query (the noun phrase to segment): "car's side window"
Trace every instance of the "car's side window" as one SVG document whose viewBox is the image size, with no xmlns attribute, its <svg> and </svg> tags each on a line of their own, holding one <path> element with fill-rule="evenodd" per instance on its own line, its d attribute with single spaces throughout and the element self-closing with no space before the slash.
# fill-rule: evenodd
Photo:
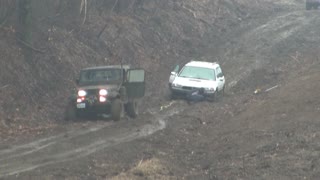
<svg viewBox="0 0 320 180">
<path fill-rule="evenodd" d="M 217 67 L 216 69 L 217 77 L 219 78 L 223 77 L 223 75 L 222 71 L 220 67 Z"/>
</svg>

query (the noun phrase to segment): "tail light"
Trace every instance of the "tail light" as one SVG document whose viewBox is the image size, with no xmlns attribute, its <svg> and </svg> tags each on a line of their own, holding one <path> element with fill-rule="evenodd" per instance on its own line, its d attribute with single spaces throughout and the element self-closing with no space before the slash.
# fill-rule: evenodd
<svg viewBox="0 0 320 180">
<path fill-rule="evenodd" d="M 105 89 L 101 89 L 99 92 L 100 98 L 99 96 L 99 101 L 102 102 L 106 102 L 107 98 L 105 97 L 108 95 L 108 91 Z"/>
<path fill-rule="evenodd" d="M 102 96 L 106 96 L 108 93 L 109 92 L 105 89 L 101 89 L 99 92 L 99 95 Z"/>
<path fill-rule="evenodd" d="M 100 96 L 99 101 L 102 102 L 106 102 L 107 98 L 103 96 Z"/>
<path fill-rule="evenodd" d="M 77 103 L 81 103 L 82 102 L 85 100 L 85 97 L 80 97 L 78 98 L 77 99 Z"/>
<path fill-rule="evenodd" d="M 79 90 L 78 92 L 78 96 L 81 97 L 85 97 L 87 94 L 87 92 L 83 90 Z"/>
</svg>

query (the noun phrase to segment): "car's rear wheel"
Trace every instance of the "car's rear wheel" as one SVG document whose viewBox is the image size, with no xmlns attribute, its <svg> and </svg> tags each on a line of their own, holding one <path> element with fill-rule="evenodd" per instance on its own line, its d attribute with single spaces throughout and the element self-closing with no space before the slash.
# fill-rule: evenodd
<svg viewBox="0 0 320 180">
<path fill-rule="evenodd" d="M 112 103 L 111 108 L 111 116 L 114 121 L 119 121 L 121 117 L 122 107 L 121 101 L 119 99 L 115 99 Z"/>
<path fill-rule="evenodd" d="M 214 94 L 214 101 L 219 101 L 222 97 L 222 90 L 220 91 L 219 92 L 218 87 Z"/>
<path fill-rule="evenodd" d="M 224 96 L 225 94 L 225 87 L 224 85 L 221 91 L 221 95 Z"/>
<path fill-rule="evenodd" d="M 126 111 L 128 115 L 132 118 L 136 118 L 138 115 L 138 101 L 136 100 L 133 100 L 129 101 L 126 105 Z"/>
</svg>

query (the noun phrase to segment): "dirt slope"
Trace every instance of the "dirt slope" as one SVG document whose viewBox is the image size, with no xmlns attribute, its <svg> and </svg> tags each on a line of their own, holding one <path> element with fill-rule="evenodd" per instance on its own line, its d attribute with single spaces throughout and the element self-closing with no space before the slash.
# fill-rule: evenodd
<svg viewBox="0 0 320 180">
<path fill-rule="evenodd" d="M 52 42 L 58 53 L 61 47 L 74 47 L 61 52 L 89 64 L 84 57 L 98 57 L 93 61 L 98 64 L 103 61 L 115 62 L 118 55 L 123 53 L 128 57 L 135 57 L 136 63 L 150 71 L 150 79 L 156 78 L 154 73 L 162 75 L 158 78 L 164 87 L 150 85 L 149 90 L 159 90 L 147 96 L 149 106 L 137 121 L 121 121 L 116 123 L 102 120 L 65 123 L 54 123 L 54 127 L 47 130 L 36 131 L 29 137 L 3 140 L 0 145 L 0 162 L 6 162 L 0 165 L 0 178 L 13 179 L 177 179 L 316 179 L 320 176 L 318 125 L 320 103 L 319 98 L 319 41 L 318 37 L 319 15 L 317 11 L 304 12 L 302 1 L 267 1 L 266 11 L 275 13 L 266 17 L 266 13 L 254 14 L 262 4 L 248 5 L 249 1 L 225 1 L 223 8 L 236 9 L 241 8 L 233 13 L 226 13 L 230 19 L 221 20 L 223 27 L 213 31 L 221 36 L 211 35 L 212 39 L 201 41 L 201 33 L 209 33 L 216 24 L 205 31 L 200 31 L 198 26 L 194 25 L 200 33 L 169 30 L 173 33 L 173 42 L 168 43 L 168 37 L 160 34 L 168 31 L 151 31 L 158 32 L 157 36 L 148 36 L 149 42 L 139 41 L 138 35 L 145 36 L 148 25 L 147 16 L 139 17 L 141 24 L 136 23 L 136 19 L 125 16 L 113 16 L 108 20 L 113 22 L 102 36 L 101 46 L 112 50 L 108 52 L 118 54 L 106 54 L 95 45 L 92 37 L 99 31 L 90 33 L 88 28 L 83 29 L 85 36 L 74 36 L 60 29 L 54 38 L 70 38 L 75 40 L 66 44 L 62 41 Z M 169 65 L 186 61 L 186 57 L 200 57 L 204 59 L 218 58 L 223 65 L 228 81 L 228 91 L 227 96 L 215 103 L 204 102 L 190 106 L 183 101 L 169 101 L 158 98 L 165 93 L 167 76 L 170 69 Z M 158 1 L 150 1 L 139 8 L 146 9 L 163 5 L 154 17 L 167 18 L 165 28 L 173 27 L 178 28 L 186 23 L 182 22 L 172 26 L 179 19 L 184 19 L 178 10 L 173 12 L 176 16 L 166 16 L 162 10 L 176 5 L 190 13 L 190 7 L 194 7 L 196 13 L 192 13 L 193 17 L 209 17 L 199 12 L 211 7 L 209 1 L 187 1 L 163 4 Z M 203 24 L 195 18 L 190 20 L 190 24 Z M 77 41 L 87 42 L 85 46 L 78 46 Z M 134 42 L 139 44 L 129 46 L 127 42 Z M 79 66 L 75 66 L 71 73 L 75 73 Z M 125 32 L 122 34 L 111 34 L 116 31 Z M 160 63 L 153 66 L 152 59 Z M 260 93 L 254 94 L 257 88 L 261 89 Z M 70 59 L 70 64 L 75 65 L 74 60 Z M 131 35 L 129 29 L 137 33 Z M 81 53 L 86 46 L 86 53 Z M 158 46 L 153 44 L 161 41 Z M 145 63 L 141 60 L 151 60 Z M 170 54 L 163 55 L 164 51 Z M 115 42 L 114 46 L 109 41 Z"/>
<path fill-rule="evenodd" d="M 35 16 L 34 20 L 33 47 L 45 53 L 34 52 L 34 58 L 30 61 L 25 61 L 22 52 L 29 47 L 20 43 L 15 37 L 17 30 L 15 16 L 11 17 L 0 29 L 1 64 L 0 89 L 3 95 L 0 100 L 1 106 L 0 112 L 1 122 L 0 127 L 18 132 L 17 127 L 28 127 L 41 126 L 61 119 L 66 99 L 72 91 L 76 75 L 81 68 L 94 65 L 126 63 L 145 68 L 148 73 L 148 88 L 146 98 L 149 103 L 146 107 L 158 103 L 160 97 L 164 97 L 167 90 L 167 75 L 175 64 L 182 64 L 193 58 L 206 59 L 205 51 L 217 52 L 216 47 L 224 42 L 220 35 L 232 33 L 234 28 L 242 24 L 245 20 L 259 16 L 263 17 L 270 12 L 279 12 L 289 9 L 295 9 L 298 4 L 285 3 L 280 6 L 274 1 L 258 1 L 254 4 L 247 0 L 235 1 L 169 1 L 157 0 L 147 1 L 143 0 L 131 3 L 121 0 L 113 9 L 114 1 L 90 1 L 87 17 L 84 25 L 80 25 L 84 17 L 77 14 L 79 8 L 66 6 L 60 13 L 54 14 L 53 9 L 47 8 L 34 9 Z M 39 7 L 46 7 L 42 4 L 56 7 L 52 0 L 37 1 Z"/>
</svg>

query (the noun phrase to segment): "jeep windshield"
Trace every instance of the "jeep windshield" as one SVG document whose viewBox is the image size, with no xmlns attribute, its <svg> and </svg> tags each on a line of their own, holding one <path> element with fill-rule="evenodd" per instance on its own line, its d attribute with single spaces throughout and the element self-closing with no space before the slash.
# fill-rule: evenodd
<svg viewBox="0 0 320 180">
<path fill-rule="evenodd" d="M 197 79 L 210 80 L 216 80 L 216 78 L 215 71 L 212 69 L 202 67 L 186 66 L 181 70 L 181 71 L 178 76 L 180 77 L 191 78 Z"/>
<path fill-rule="evenodd" d="M 112 84 L 120 83 L 122 78 L 121 71 L 120 69 L 112 69 L 108 68 L 110 69 L 94 69 L 82 70 L 80 73 L 79 85 L 103 85 L 107 83 Z"/>
</svg>

